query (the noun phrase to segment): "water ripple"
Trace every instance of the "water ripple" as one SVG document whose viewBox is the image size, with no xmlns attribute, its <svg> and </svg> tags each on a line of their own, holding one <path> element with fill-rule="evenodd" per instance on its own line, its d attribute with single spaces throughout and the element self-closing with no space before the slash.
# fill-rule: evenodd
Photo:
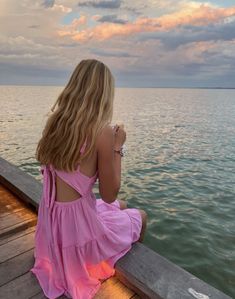
<svg viewBox="0 0 235 299">
<path fill-rule="evenodd" d="M 148 222 L 146 235 L 144 243 L 151 248 L 210 284 L 235 298 L 235 140 L 234 136 L 235 132 L 235 90 L 145 89 L 129 89 L 125 88 L 116 90 L 116 96 L 113 122 L 120 121 L 125 123 L 127 134 L 127 156 L 123 159 L 122 170 L 122 186 L 118 197 L 128 200 L 128 206 L 144 209 L 148 215 Z M 35 159 L 35 149 L 45 122 L 47 113 L 62 89 L 61 87 L 44 87 L 2 86 L 0 95 L 1 111 L 1 132 L 0 155 L 41 181 L 39 166 Z M 95 191 L 98 195 L 98 187 L 96 183 Z"/>
</svg>

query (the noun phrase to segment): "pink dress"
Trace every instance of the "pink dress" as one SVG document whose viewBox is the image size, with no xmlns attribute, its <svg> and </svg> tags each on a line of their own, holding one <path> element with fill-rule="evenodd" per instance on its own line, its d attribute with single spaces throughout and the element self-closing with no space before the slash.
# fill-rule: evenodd
<svg viewBox="0 0 235 299">
<path fill-rule="evenodd" d="M 35 262 L 30 271 L 35 274 L 42 289 L 46 297 L 53 299 L 58 297 L 63 294 L 70 298 L 77 299 L 89 299 L 94 297 L 101 285 L 100 279 L 107 279 L 115 274 L 114 266 L 116 261 L 126 254 L 131 248 L 131 244 L 139 240 L 142 224 L 142 219 L 139 210 L 135 208 L 129 208 L 121 210 L 117 199 L 110 204 L 104 202 L 101 198 L 97 199 L 92 191 L 92 188 L 97 179 L 98 172 L 93 177 L 89 177 L 81 173 L 79 168 L 74 172 L 70 173 L 56 170 L 50 165 L 44 165 L 40 167 L 43 175 L 43 190 L 38 211 L 38 218 L 35 235 L 35 245 L 34 254 Z M 67 202 L 59 202 L 55 200 L 56 196 L 55 176 L 57 175 L 82 195 L 81 197 L 73 201 Z M 52 183 L 50 180 L 50 173 L 52 179 Z"/>
</svg>

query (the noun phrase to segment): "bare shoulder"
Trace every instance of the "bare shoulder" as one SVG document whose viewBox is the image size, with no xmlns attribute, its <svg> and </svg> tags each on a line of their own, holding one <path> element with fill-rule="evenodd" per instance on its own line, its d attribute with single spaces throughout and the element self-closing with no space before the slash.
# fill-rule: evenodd
<svg viewBox="0 0 235 299">
<path fill-rule="evenodd" d="M 97 137 L 97 149 L 102 148 L 107 145 L 113 142 L 114 138 L 113 131 L 112 127 L 109 125 L 108 125 L 104 127 L 101 131 Z"/>
</svg>

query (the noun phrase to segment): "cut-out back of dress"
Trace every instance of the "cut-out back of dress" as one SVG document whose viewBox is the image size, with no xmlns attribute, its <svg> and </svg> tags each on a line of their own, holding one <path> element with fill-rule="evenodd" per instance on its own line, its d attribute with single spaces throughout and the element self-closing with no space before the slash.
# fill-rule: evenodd
<svg viewBox="0 0 235 299">
<path fill-rule="evenodd" d="M 98 172 L 97 170 L 94 176 L 90 177 L 84 174 L 80 170 L 80 164 L 75 172 L 68 172 L 57 170 L 51 165 L 41 165 L 41 173 L 43 174 L 44 178 L 47 182 L 44 185 L 44 189 L 46 201 L 48 207 L 52 207 L 53 203 L 55 202 L 59 204 L 68 203 L 76 201 L 80 199 L 89 191 L 92 184 L 97 177 Z M 65 198 L 72 197 L 68 200 L 57 200 L 57 180 L 61 180 L 68 192 L 74 192 L 72 196 L 71 195 L 65 195 L 61 197 Z M 86 146 L 86 141 L 80 151 L 82 155 Z"/>
<path fill-rule="evenodd" d="M 79 199 L 83 196 L 70 184 L 63 180 L 63 178 L 58 175 L 56 171 L 56 192 L 55 201 L 60 202 L 71 202 Z M 73 192 L 72 198 L 65 200 L 58 200 L 58 195 L 57 197 L 58 192 L 57 185 L 58 180 L 60 181 L 62 185 L 64 185 L 68 192 L 69 194 L 71 191 L 71 193 L 68 197 L 71 197 L 72 192 Z M 80 151 L 80 152 L 82 155 L 85 149 L 86 144 L 85 142 Z M 68 196 L 65 195 L 62 197 L 66 198 Z M 62 189 L 63 189 L 62 187 L 61 192 L 63 193 Z"/>
<path fill-rule="evenodd" d="M 60 202 L 68 202 L 76 200 L 78 200 L 82 195 L 78 192 L 61 178 L 61 177 L 56 174 L 56 194 L 55 201 Z M 59 193 L 64 194 L 63 196 L 64 200 L 58 199 L 59 198 L 58 194 L 61 194 Z M 58 184 L 60 184 L 60 185 L 58 188 Z M 60 189 L 60 190 L 58 193 L 59 188 Z"/>
</svg>

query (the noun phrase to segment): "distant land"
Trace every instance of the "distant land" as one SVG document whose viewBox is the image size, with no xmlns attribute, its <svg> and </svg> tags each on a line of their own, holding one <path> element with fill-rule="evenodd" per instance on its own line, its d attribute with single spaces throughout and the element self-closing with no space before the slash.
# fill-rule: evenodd
<svg viewBox="0 0 235 299">
<path fill-rule="evenodd" d="M 165 89 L 223 89 L 235 89 L 235 87 L 199 87 L 191 86 L 193 87 L 176 86 L 115 86 L 115 88 L 144 88 L 149 89 L 147 88 Z M 64 86 L 68 83 L 62 84 L 4 84 L 0 83 L 0 86 L 41 86 L 62 87 L 66 87 Z"/>
</svg>

